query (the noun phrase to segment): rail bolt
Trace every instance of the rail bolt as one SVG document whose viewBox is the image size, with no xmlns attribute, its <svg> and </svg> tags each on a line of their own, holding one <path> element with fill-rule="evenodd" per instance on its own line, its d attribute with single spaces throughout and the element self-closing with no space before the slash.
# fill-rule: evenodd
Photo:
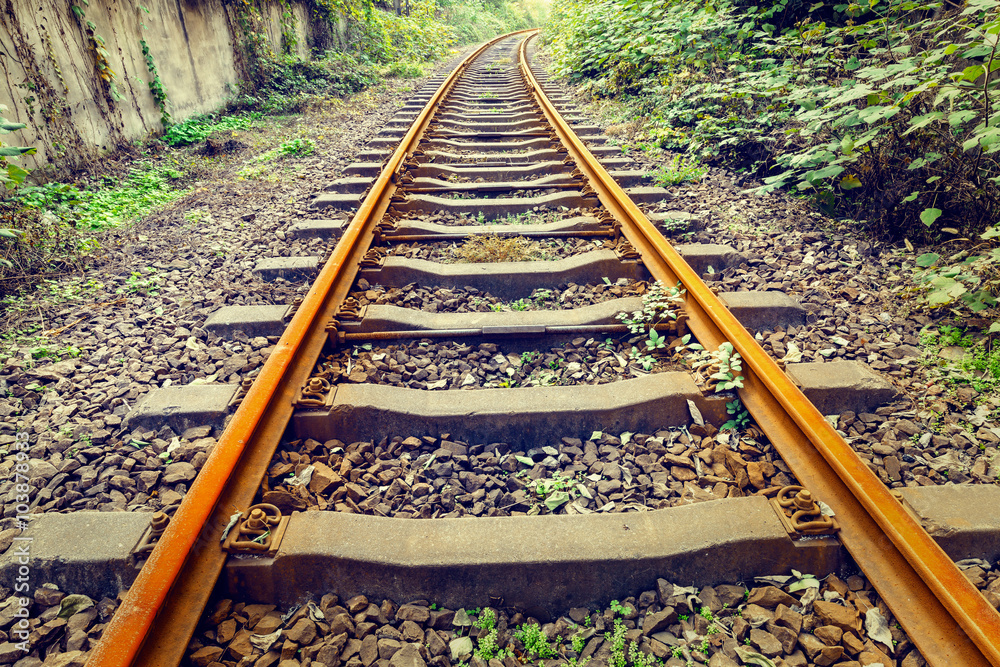
<svg viewBox="0 0 1000 667">
<path fill-rule="evenodd" d="M 169 524 L 170 518 L 166 513 L 159 511 L 153 514 L 150 524 L 150 535 L 157 536 L 161 535 Z"/>
<path fill-rule="evenodd" d="M 267 525 L 266 516 L 265 512 L 259 508 L 255 508 L 250 513 L 250 515 L 246 522 L 246 528 L 256 531 L 266 529 Z"/>
<path fill-rule="evenodd" d="M 793 500 L 794 505 L 800 510 L 805 510 L 807 511 L 816 509 L 816 504 L 813 499 L 811 494 L 812 493 L 805 489 L 801 489 L 795 496 Z"/>
<path fill-rule="evenodd" d="M 178 506 L 174 505 L 165 511 L 161 511 L 155 512 L 151 518 L 149 525 L 136 545 L 132 550 L 130 554 L 132 565 L 138 569 L 153 550 L 168 526 L 172 515 Z"/>
</svg>

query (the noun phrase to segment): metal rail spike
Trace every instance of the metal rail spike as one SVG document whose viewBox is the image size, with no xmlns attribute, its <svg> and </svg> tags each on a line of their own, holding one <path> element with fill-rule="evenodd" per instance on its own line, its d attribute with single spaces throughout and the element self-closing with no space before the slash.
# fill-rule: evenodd
<svg viewBox="0 0 1000 667">
<path fill-rule="evenodd" d="M 284 315 L 283 320 L 286 322 L 290 321 L 294 316 L 303 302 L 303 297 L 298 296 L 293 299 L 293 301 L 291 305 Z"/>
<path fill-rule="evenodd" d="M 149 525 L 130 554 L 133 567 L 139 568 L 152 551 L 169 524 L 171 518 L 178 506 L 174 505 L 153 514 Z"/>
<path fill-rule="evenodd" d="M 246 377 L 241 380 L 239 389 L 234 394 L 228 405 L 230 408 L 239 404 L 248 393 L 254 382 L 254 377 Z"/>
</svg>

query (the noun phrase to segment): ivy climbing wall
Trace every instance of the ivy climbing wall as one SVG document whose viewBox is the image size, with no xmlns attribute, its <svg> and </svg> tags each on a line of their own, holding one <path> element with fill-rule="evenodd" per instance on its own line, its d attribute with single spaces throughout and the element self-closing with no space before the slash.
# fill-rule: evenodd
<svg viewBox="0 0 1000 667">
<path fill-rule="evenodd" d="M 9 107 L 0 116 L 29 125 L 5 143 L 37 147 L 37 154 L 23 158 L 18 164 L 32 170 L 49 163 L 66 169 L 81 166 L 101 153 L 161 131 L 166 123 L 216 109 L 235 92 L 240 73 L 239 44 L 242 38 L 236 12 L 249 5 L 248 0 L 89 0 L 0 0 L 0 103 Z M 276 53 L 282 52 L 283 38 L 299 54 L 306 55 L 310 36 L 307 6 L 287 0 L 261 1 L 254 4 L 263 22 L 263 34 Z"/>
</svg>

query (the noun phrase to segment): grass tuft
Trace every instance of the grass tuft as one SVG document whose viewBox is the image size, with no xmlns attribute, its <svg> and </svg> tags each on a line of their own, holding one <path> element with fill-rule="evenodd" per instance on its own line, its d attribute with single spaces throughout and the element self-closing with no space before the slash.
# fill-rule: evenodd
<svg viewBox="0 0 1000 667">
<path fill-rule="evenodd" d="M 502 237 L 494 235 L 480 235 L 468 239 L 453 250 L 459 262 L 472 263 L 487 263 L 537 260 L 541 252 L 536 244 L 522 237 Z"/>
</svg>

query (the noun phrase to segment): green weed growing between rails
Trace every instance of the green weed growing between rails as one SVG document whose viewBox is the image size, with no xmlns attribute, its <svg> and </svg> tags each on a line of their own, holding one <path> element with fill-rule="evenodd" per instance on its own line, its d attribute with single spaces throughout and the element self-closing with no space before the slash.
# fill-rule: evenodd
<svg viewBox="0 0 1000 667">
<path fill-rule="evenodd" d="M 514 634 L 514 638 L 520 641 L 523 645 L 526 654 L 530 660 L 545 660 L 557 657 L 557 652 L 549 643 L 544 633 L 539 625 L 533 623 L 522 625 Z"/>
<path fill-rule="evenodd" d="M 738 432 L 746 429 L 751 424 L 751 416 L 738 397 L 732 401 L 726 403 L 726 410 L 728 415 L 730 415 L 730 419 L 721 426 L 721 430 L 731 429 Z"/>
<path fill-rule="evenodd" d="M 581 496 L 592 499 L 592 495 L 582 483 L 582 477 L 574 477 L 570 475 L 563 475 L 557 471 L 553 473 L 552 478 L 529 479 L 525 485 L 534 495 L 540 504 L 536 504 L 528 514 L 540 514 L 543 506 L 550 512 L 554 512 L 563 505 Z M 527 457 L 516 457 L 519 462 L 532 461 Z"/>
<path fill-rule="evenodd" d="M 743 388 L 744 377 L 738 374 L 742 372 L 742 357 L 728 340 L 720 344 L 717 350 L 709 351 L 698 343 L 691 343 L 691 334 L 686 334 L 680 340 L 679 351 L 687 354 L 686 362 L 695 370 L 706 376 L 706 383 L 716 393 Z M 732 425 L 728 421 L 725 428 L 731 428 L 747 421 L 740 416 L 745 409 L 741 404 L 727 406 L 727 411 L 738 424 Z"/>
<path fill-rule="evenodd" d="M 633 347 L 629 357 L 638 361 L 644 370 L 650 371 L 656 363 L 655 355 L 657 351 L 665 349 L 668 342 L 666 336 L 658 332 L 655 328 L 659 324 L 670 321 L 676 321 L 683 308 L 685 291 L 679 284 L 669 288 L 657 280 L 643 297 L 643 309 L 638 311 L 617 314 L 616 318 L 629 327 L 630 332 L 634 334 L 649 333 L 644 348 Z"/>
<path fill-rule="evenodd" d="M 486 607 L 478 616 L 474 625 L 482 630 L 477 641 L 478 645 L 474 653 L 478 657 L 487 662 L 492 659 L 497 658 L 502 659 L 510 650 L 500 650 L 497 643 L 498 635 L 498 631 L 496 626 L 497 618 L 496 612 L 492 609 Z"/>
</svg>

